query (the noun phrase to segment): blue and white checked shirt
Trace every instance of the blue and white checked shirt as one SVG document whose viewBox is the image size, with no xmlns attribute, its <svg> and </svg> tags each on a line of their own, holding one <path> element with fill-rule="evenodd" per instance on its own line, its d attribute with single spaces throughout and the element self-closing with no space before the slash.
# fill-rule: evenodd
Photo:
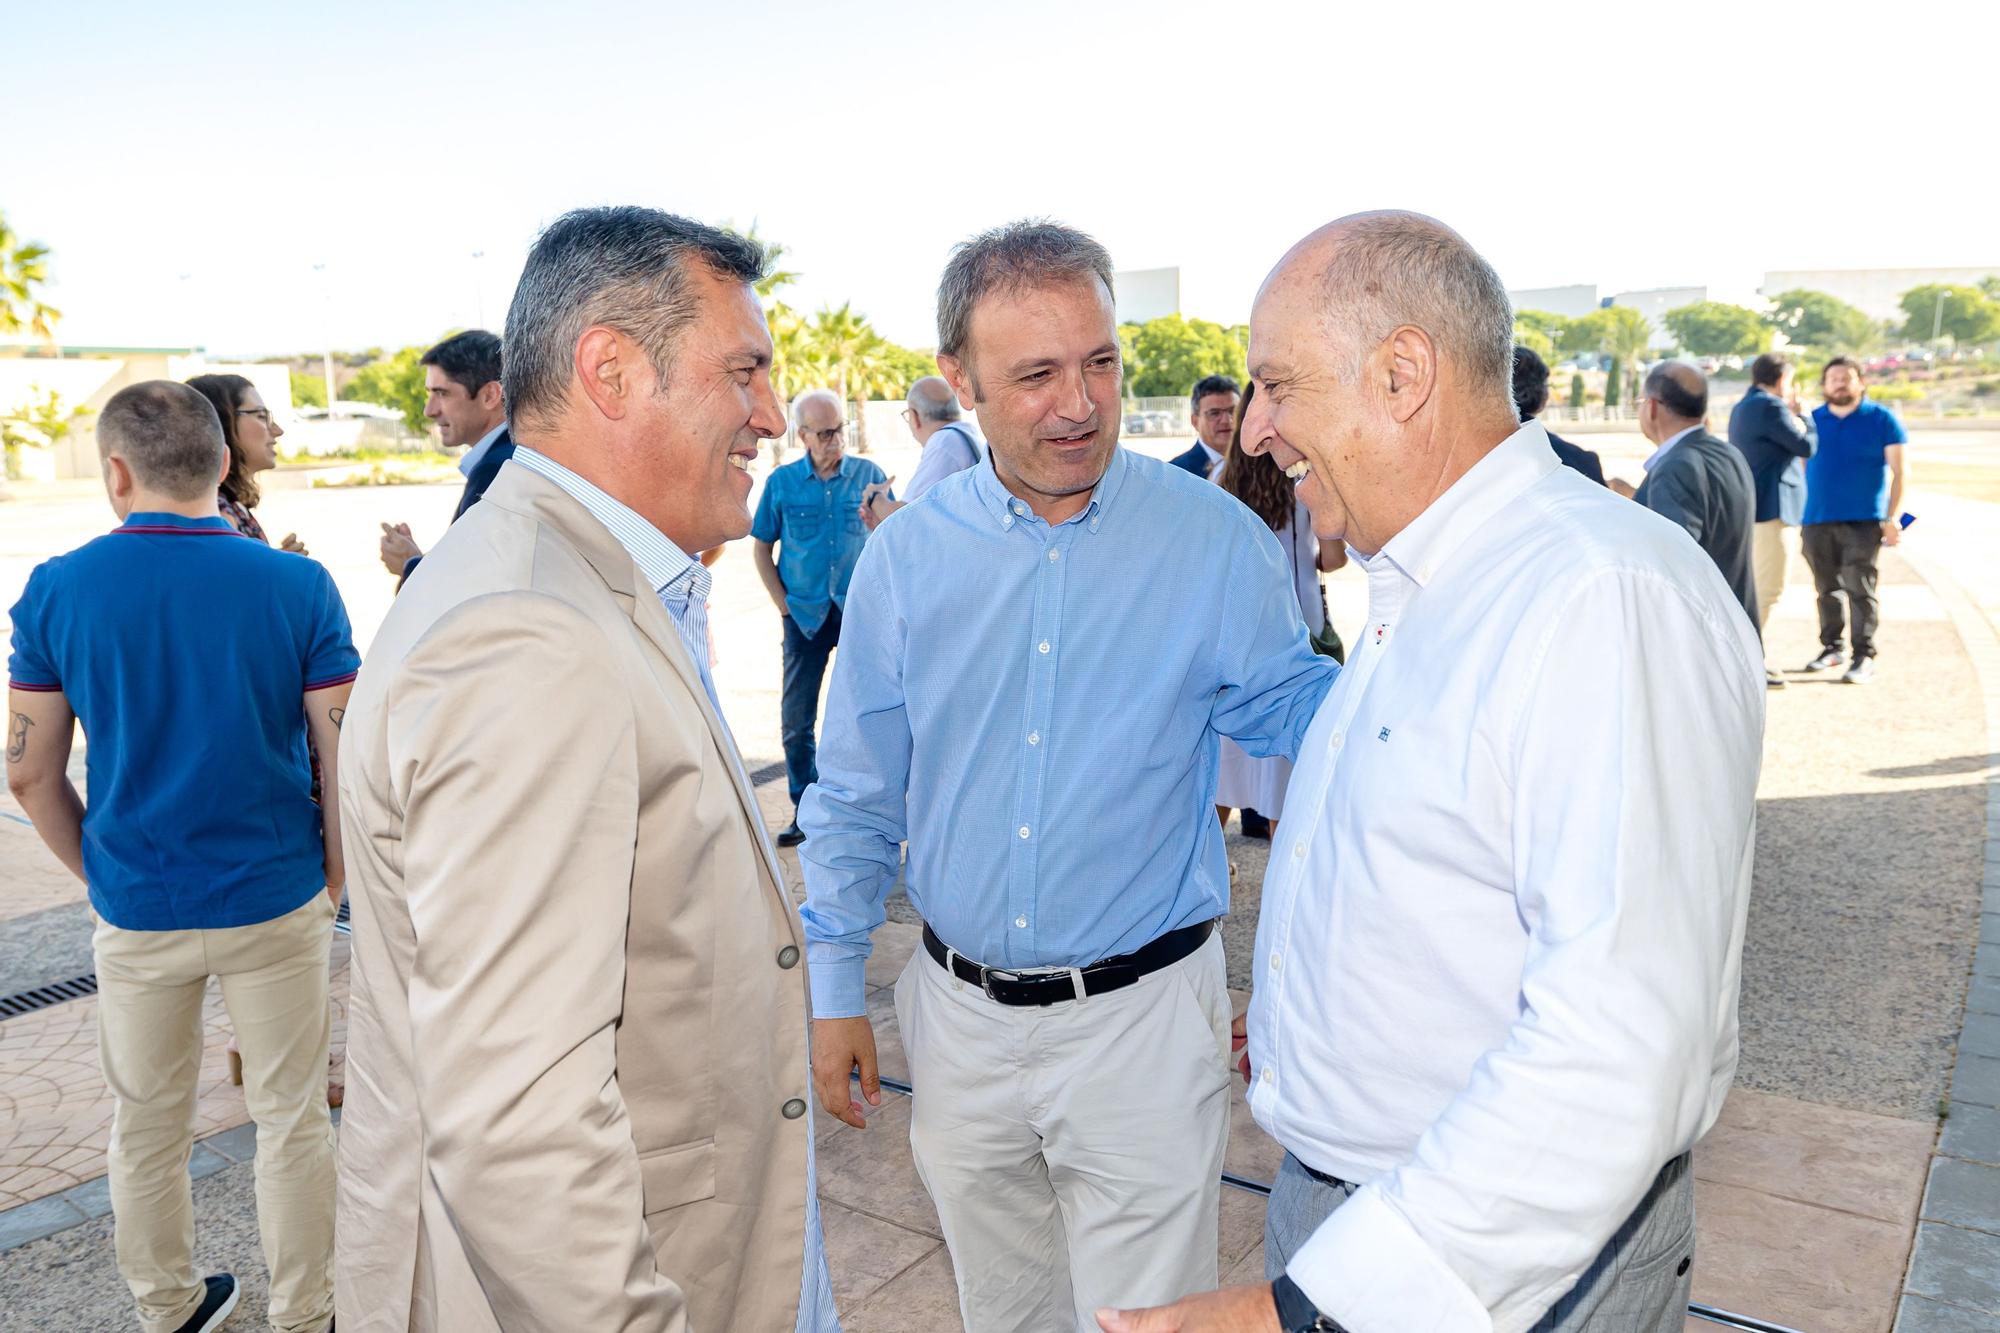
<svg viewBox="0 0 2000 1333">
<path fill-rule="evenodd" d="M 818 759 L 819 780 L 801 800 L 806 927 L 816 1017 L 864 1014 L 865 962 L 908 839 L 908 896 L 949 947 L 985 965 L 1024 968 L 1084 966 L 1228 911 L 1229 872 L 1212 806 L 1221 734 L 1258 756 L 1294 754 L 1337 669 L 1310 649 L 1286 560 L 1272 532 L 1228 492 L 1168 464 L 1119 449 L 1083 512 L 1052 528 L 1003 487 L 989 459 L 948 477 L 883 523 L 864 549 L 850 585 Z"/>
<path fill-rule="evenodd" d="M 581 504 L 624 546 L 661 599 L 694 661 L 719 718 L 722 714 L 708 666 L 707 598 L 712 584 L 708 571 L 639 514 L 571 470 L 528 447 L 518 445 L 511 460 L 549 479 Z M 808 1151 L 806 1188 L 808 1201 L 801 1289 L 796 1326 L 797 1333 L 841 1333 L 826 1265 L 816 1185 L 816 1160 L 811 1117 L 807 1117 Z M 732 741 L 728 751 L 731 764 L 741 764 Z"/>
</svg>

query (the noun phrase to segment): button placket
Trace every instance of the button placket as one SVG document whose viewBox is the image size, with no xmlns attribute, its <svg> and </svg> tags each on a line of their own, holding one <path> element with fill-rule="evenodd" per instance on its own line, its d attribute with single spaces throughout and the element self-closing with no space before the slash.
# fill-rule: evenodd
<svg viewBox="0 0 2000 1333">
<path fill-rule="evenodd" d="M 1010 874 L 1009 921 L 1022 938 L 1019 947 L 1007 949 L 1001 963 L 1019 963 L 1033 956 L 1034 944 L 1028 932 L 1037 915 L 1039 890 L 1037 834 L 1046 776 L 1047 747 L 1041 744 L 1052 714 L 1067 561 L 1061 559 L 1066 529 L 1052 529 L 1031 518 L 1025 506 L 1017 500 L 1009 504 L 1009 513 L 1022 519 L 1023 532 L 1037 537 L 1039 548 L 1031 557 L 1036 567 L 1029 633 L 1032 646 L 1023 732 L 1027 744 L 1022 746 Z"/>
</svg>

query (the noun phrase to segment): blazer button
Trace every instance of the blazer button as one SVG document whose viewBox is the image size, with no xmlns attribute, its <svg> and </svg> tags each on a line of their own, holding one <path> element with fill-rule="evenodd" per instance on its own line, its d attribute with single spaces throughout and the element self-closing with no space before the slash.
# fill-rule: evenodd
<svg viewBox="0 0 2000 1333">
<path fill-rule="evenodd" d="M 783 969 L 790 969 L 796 966 L 799 960 L 800 952 L 796 946 L 788 945 L 781 948 L 777 955 L 777 963 Z"/>
<path fill-rule="evenodd" d="M 804 1115 L 806 1110 L 806 1103 L 803 1099 L 794 1098 L 785 1102 L 782 1108 L 782 1114 L 786 1119 L 795 1120 Z"/>
</svg>

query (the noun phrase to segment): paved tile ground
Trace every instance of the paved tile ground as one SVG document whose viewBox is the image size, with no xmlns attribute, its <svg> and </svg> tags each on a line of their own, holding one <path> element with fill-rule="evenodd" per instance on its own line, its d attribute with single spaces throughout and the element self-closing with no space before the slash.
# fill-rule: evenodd
<svg viewBox="0 0 2000 1333">
<path fill-rule="evenodd" d="M 2000 891 L 1980 902 L 1981 833 L 2000 833 L 2000 804 L 1987 806 L 1996 745 L 1976 734 L 1983 692 L 1958 643 L 1954 608 L 1892 559 L 1885 593 L 1884 676 L 1871 691 L 1807 684 L 1773 696 L 1760 820 L 1760 867 L 1746 960 L 1744 1066 L 1722 1120 L 1697 1155 L 1697 1299 L 1811 1330 L 1888 1330 L 1916 1235 L 1901 1326 L 1929 1330 L 2000 1328 L 2000 1305 L 1982 1304 L 2000 1282 L 1989 1172 L 1999 1167 L 2000 1031 L 1975 1019 L 2000 1016 L 2000 969 L 1971 945 L 2000 921 Z M 0 1328 L 127 1328 L 126 1298 L 111 1262 L 100 1166 L 105 1113 L 87 999 L 0 1025 L 0 1203 Z M 958 1328 L 949 1261 L 907 1155 L 907 1105 L 891 1097 L 862 1133 L 821 1118 L 829 1248 L 844 1321 L 851 1330 Z M 264 1306 L 240 1093 L 221 1080 L 222 1019 L 212 1003 L 200 1130 L 224 1129 L 194 1156 L 204 1263 L 232 1266 L 246 1282 L 238 1328 L 258 1325 Z M 441 527 L 452 491 L 411 487 L 398 492 L 274 493 L 266 509 L 280 529 L 297 528 L 339 578 L 364 644 L 389 600 L 365 536 L 378 516 Z M 754 769 L 776 755 L 776 625 L 745 559 L 722 562 L 715 609 L 725 703 Z M 60 960 L 39 946 L 7 947 L 32 929 L 64 938 L 81 892 L 46 856 L 0 794 L 0 969 Z M 1265 846 L 1231 837 L 1231 858 L 1240 864 L 1236 911 L 1224 928 L 1233 984 L 1244 984 Z M 1225 1190 L 1221 1255 L 1226 1281 L 1261 1274 L 1260 1201 Z M 75 515 L 15 523 L 13 506 L 0 545 L 0 586 L 23 573 L 22 555 L 74 543 L 49 537 Z M 1780 663 L 1811 655 L 1811 598 L 1796 565 L 1771 648 Z M 1240 1110 L 1229 1154 L 1232 1170 L 1268 1179 L 1278 1152 Z M 1931 1157 L 1939 1099 L 1946 1093 L 1968 970 L 1979 967 L 1940 1158 Z M 914 946 L 914 927 L 886 927 L 869 980 L 885 986 Z M 1358 623 L 1363 593 L 1345 574 L 1329 581 L 1336 624 Z M 887 1073 L 902 1068 L 885 990 L 873 992 Z M 1969 581 L 1965 600 L 1983 621 L 2000 609 L 2000 579 Z M 781 780 L 759 792 L 773 827 L 791 817 Z M 1640 455 L 1627 441 L 1595 439 L 1615 472 Z M 1948 506 L 1919 495 L 1932 517 Z"/>
</svg>

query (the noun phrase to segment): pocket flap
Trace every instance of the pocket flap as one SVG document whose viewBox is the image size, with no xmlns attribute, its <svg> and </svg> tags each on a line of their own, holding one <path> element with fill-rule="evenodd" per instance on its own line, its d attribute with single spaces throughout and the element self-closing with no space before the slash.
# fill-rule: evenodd
<svg viewBox="0 0 2000 1333">
<path fill-rule="evenodd" d="M 713 1197 L 716 1192 L 714 1139 L 707 1139 L 641 1155 L 639 1161 L 644 1199 L 644 1212 L 649 1215 Z"/>
</svg>

